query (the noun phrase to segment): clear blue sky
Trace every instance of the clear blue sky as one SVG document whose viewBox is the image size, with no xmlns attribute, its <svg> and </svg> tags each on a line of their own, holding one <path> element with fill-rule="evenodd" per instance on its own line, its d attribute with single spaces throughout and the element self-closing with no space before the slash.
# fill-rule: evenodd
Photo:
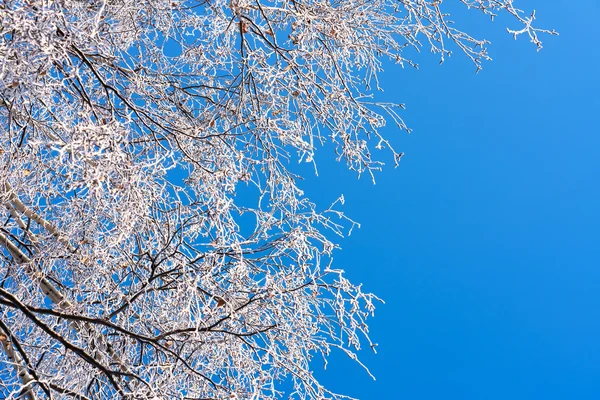
<svg viewBox="0 0 600 400">
<path fill-rule="evenodd" d="M 372 337 L 380 344 L 377 356 L 363 350 L 362 357 L 378 379 L 375 383 L 357 366 L 342 357 L 334 357 L 325 374 L 317 363 L 314 370 L 331 388 L 365 400 L 382 399 L 600 399 L 600 177 L 599 79 L 600 3 L 596 0 L 565 1 L 520 0 L 516 4 L 537 11 L 539 24 L 560 31 L 560 37 L 545 37 L 543 50 L 538 53 L 525 37 L 514 43 L 502 22 L 491 24 L 485 18 L 464 23 L 492 40 L 491 55 L 494 59 L 478 76 L 470 64 L 457 54 L 440 67 L 431 56 L 420 60 L 420 71 L 389 67 L 383 79 L 386 92 L 380 97 L 408 104 L 404 117 L 414 132 L 410 135 L 387 129 L 398 150 L 406 152 L 399 169 L 390 168 L 378 176 L 376 187 L 367 179 L 358 179 L 320 153 L 320 178 L 308 180 L 307 194 L 324 206 L 344 192 L 347 201 L 345 211 L 363 226 L 342 242 L 343 250 L 337 256 L 337 266 L 345 269 L 354 281 L 359 281 L 386 300 L 372 321 Z"/>
</svg>

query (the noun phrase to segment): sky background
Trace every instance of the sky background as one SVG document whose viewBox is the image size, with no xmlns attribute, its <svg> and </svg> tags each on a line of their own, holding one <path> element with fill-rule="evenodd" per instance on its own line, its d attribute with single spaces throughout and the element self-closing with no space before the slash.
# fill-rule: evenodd
<svg viewBox="0 0 600 400">
<path fill-rule="evenodd" d="M 600 155 L 600 99 L 600 1 L 515 0 L 525 10 L 537 9 L 538 24 L 561 32 L 559 37 L 544 37 L 544 49 L 538 53 L 525 36 L 514 42 L 505 29 L 510 20 L 500 19 L 494 23 L 476 13 L 463 10 L 452 18 L 468 31 L 493 41 L 489 51 L 494 59 L 476 76 L 474 66 L 458 53 L 439 67 L 437 55 L 418 54 L 419 71 L 390 64 L 381 78 L 385 91 L 378 99 L 405 103 L 408 109 L 402 114 L 413 133 L 399 132 L 391 126 L 383 131 L 399 151 L 406 152 L 397 170 L 390 166 L 378 175 L 375 187 L 367 176 L 358 180 L 325 149 L 316 155 L 320 177 L 306 176 L 305 194 L 325 208 L 343 193 L 346 200 L 344 211 L 363 226 L 341 242 L 343 250 L 336 255 L 336 267 L 345 269 L 349 277 L 385 300 L 371 321 L 372 339 L 379 344 L 377 355 L 362 350 L 360 357 L 378 379 L 374 382 L 362 368 L 341 354 L 332 355 L 326 372 L 317 358 L 314 372 L 329 389 L 365 400 L 594 399 L 600 399 Z"/>
<path fill-rule="evenodd" d="M 440 67 L 435 57 L 424 54 L 416 58 L 422 68 L 418 71 L 389 66 L 382 78 L 385 92 L 378 98 L 406 103 L 405 120 L 414 131 L 409 135 L 390 127 L 384 132 L 405 155 L 398 169 L 390 167 L 378 175 L 375 187 L 366 176 L 359 180 L 323 151 L 318 156 L 320 177 L 307 179 L 306 193 L 324 207 L 344 193 L 346 200 L 345 212 L 363 225 L 342 243 L 343 250 L 336 255 L 337 266 L 346 270 L 350 278 L 386 300 L 371 321 L 372 337 L 379 345 L 377 356 L 363 350 L 361 357 L 378 379 L 374 383 L 360 367 L 342 356 L 334 356 L 325 372 L 318 361 L 314 372 L 333 390 L 364 399 L 600 399 L 600 186 L 599 72 L 600 4 L 597 0 L 562 1 L 520 0 L 516 3 L 526 10 L 537 9 L 538 24 L 561 32 L 559 37 L 544 37 L 544 49 L 538 53 L 525 36 L 515 42 L 505 31 L 505 18 L 494 23 L 469 11 L 453 18 L 467 29 L 491 40 L 491 61 L 477 76 L 472 65 L 457 53 Z"/>
</svg>

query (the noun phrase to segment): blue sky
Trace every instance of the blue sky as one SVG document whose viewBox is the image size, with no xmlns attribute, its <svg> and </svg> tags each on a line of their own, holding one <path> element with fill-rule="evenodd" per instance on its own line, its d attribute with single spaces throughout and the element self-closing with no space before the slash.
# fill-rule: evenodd
<svg viewBox="0 0 600 400">
<path fill-rule="evenodd" d="M 345 212 L 363 225 L 344 241 L 335 261 L 354 279 L 386 301 L 372 321 L 372 337 L 380 344 L 377 356 L 363 350 L 362 357 L 378 379 L 374 382 L 358 366 L 341 356 L 334 357 L 325 373 L 317 363 L 314 370 L 330 388 L 363 399 L 600 399 L 600 225 L 599 148 L 600 87 L 599 70 L 600 2 L 588 0 L 574 2 L 522 0 L 516 3 L 526 10 L 536 9 L 539 24 L 560 31 L 560 37 L 544 37 L 544 49 L 538 53 L 525 37 L 515 42 L 505 31 L 504 19 L 492 24 L 484 18 L 465 20 L 464 26 L 490 39 L 492 61 L 477 76 L 468 61 L 457 54 L 441 66 L 428 54 L 418 60 L 422 68 L 418 71 L 389 66 L 383 77 L 384 94 L 379 97 L 408 104 L 403 118 L 414 131 L 409 135 L 389 127 L 386 131 L 398 150 L 406 153 L 398 169 L 389 168 L 377 176 L 375 187 L 366 179 L 359 179 L 328 158 L 324 151 L 318 157 L 320 177 L 308 180 L 307 194 L 323 206 L 329 204 L 342 192 L 346 198 Z"/>
</svg>

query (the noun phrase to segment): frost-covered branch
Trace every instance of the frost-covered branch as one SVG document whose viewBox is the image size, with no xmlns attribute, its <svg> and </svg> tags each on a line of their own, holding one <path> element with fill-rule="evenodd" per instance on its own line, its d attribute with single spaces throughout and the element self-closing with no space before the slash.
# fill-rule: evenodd
<svg viewBox="0 0 600 400">
<path fill-rule="evenodd" d="M 303 162 L 317 171 L 319 157 L 331 152 L 350 169 L 373 178 L 385 160 L 372 151 L 385 149 L 396 166 L 403 156 L 380 131 L 389 119 L 403 130 L 402 105 L 377 101 L 378 77 L 385 59 L 416 67 L 414 59 L 423 47 L 446 59 L 454 50 L 464 53 L 478 67 L 488 58 L 485 39 L 476 39 L 453 23 L 442 0 L 261 1 L 257 0 L 4 0 L 0 5 L 0 189 L 0 341 L 2 345 L 0 398 L 154 399 L 266 399 L 283 397 L 284 381 L 292 385 L 291 399 L 345 398 L 324 388 L 311 372 L 311 359 L 337 349 L 353 359 L 364 344 L 373 349 L 367 322 L 380 300 L 349 281 L 332 260 L 337 238 L 359 225 L 342 213 L 343 197 L 328 209 L 309 201 L 302 189 Z M 465 5 L 491 17 L 502 12 L 514 20 L 510 35 L 528 37 L 539 49 L 544 31 L 535 25 L 535 14 L 518 11 L 510 0 L 460 0 Z"/>
</svg>

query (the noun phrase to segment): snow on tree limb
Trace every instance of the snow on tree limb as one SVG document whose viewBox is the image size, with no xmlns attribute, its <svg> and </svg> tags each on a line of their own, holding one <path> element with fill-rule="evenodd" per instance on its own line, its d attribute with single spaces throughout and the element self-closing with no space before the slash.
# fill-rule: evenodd
<svg viewBox="0 0 600 400">
<path fill-rule="evenodd" d="M 427 48 L 444 60 L 457 48 L 479 66 L 488 58 L 485 40 L 472 37 L 452 23 L 441 0 L 260 1 L 251 0 L 4 0 L 0 5 L 0 165 L 4 168 L 0 180 L 0 249 L 0 396 L 8 398 L 151 399 L 265 399 L 282 397 L 283 382 L 292 382 L 294 399 L 345 398 L 326 389 L 311 373 L 310 360 L 338 348 L 352 359 L 365 343 L 373 349 L 367 323 L 379 299 L 346 279 L 332 261 L 336 238 L 359 225 L 342 214 L 343 197 L 324 210 L 304 196 L 295 162 L 316 164 L 316 152 L 325 145 L 353 171 L 371 176 L 384 165 L 370 150 L 386 148 L 397 166 L 402 156 L 379 131 L 388 120 L 407 130 L 399 113 L 403 105 L 378 102 L 375 97 L 384 58 L 414 67 L 410 49 Z M 508 32 L 515 37 L 526 36 L 540 49 L 540 33 L 555 33 L 535 27 L 533 17 L 515 8 L 511 0 L 460 0 L 464 5 L 492 16 L 503 11 L 521 26 Z"/>
</svg>

